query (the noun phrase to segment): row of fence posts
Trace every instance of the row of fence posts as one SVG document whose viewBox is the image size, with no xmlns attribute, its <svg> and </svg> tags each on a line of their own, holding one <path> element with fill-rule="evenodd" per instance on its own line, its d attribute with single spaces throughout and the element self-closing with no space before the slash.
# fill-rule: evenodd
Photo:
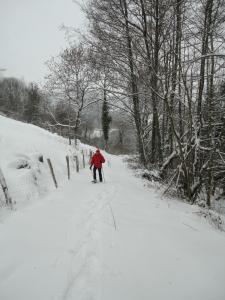
<svg viewBox="0 0 225 300">
<path fill-rule="evenodd" d="M 0 167 L 0 185 L 3 191 L 4 197 L 5 197 L 5 201 L 7 206 L 12 206 L 12 199 L 9 193 L 8 186 L 7 186 L 5 178 L 1 169 Z M 50 159 L 51 158 L 47 158 L 47 161 L 50 171 L 55 187 L 58 188 L 58 185 L 54 170 L 53 165 Z M 86 166 L 85 155 L 89 158 L 89 162 L 90 161 L 93 154 L 94 153 L 90 150 L 89 149 L 89 154 L 87 149 L 81 151 L 82 156 L 82 160 L 83 168 L 87 167 Z M 66 157 L 67 175 L 69 181 L 71 177 L 71 172 L 70 167 L 71 167 L 69 155 L 67 155 Z M 75 162 L 75 168 L 77 173 L 79 173 L 80 167 L 79 163 L 79 159 L 77 155 L 76 154 L 73 158 Z"/>
<path fill-rule="evenodd" d="M 51 160 L 48 157 L 47 161 L 50 171 L 54 184 L 57 189 L 58 185 L 55 174 Z M 85 156 L 85 152 L 86 152 L 86 156 L 90 157 L 89 158 L 89 162 L 91 159 L 93 154 L 92 150 L 89 150 L 89 154 L 86 149 L 86 151 L 82 150 L 81 152 L 82 156 L 82 160 L 83 168 L 87 167 L 86 166 Z M 68 155 L 66 157 L 67 175 L 69 181 L 71 176 L 70 165 L 70 159 Z M 75 164 L 76 172 L 79 173 L 80 169 L 80 164 L 79 159 L 77 155 L 76 154 L 73 158 L 75 162 Z"/>
</svg>

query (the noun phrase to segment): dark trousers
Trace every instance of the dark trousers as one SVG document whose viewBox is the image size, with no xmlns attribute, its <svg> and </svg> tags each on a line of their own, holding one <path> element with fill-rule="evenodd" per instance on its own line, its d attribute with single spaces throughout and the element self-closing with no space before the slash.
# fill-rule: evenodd
<svg viewBox="0 0 225 300">
<path fill-rule="evenodd" d="M 94 165 L 93 171 L 93 175 L 95 182 L 96 180 L 96 170 L 98 170 L 99 175 L 99 179 L 101 183 L 102 181 L 102 171 L 101 173 L 102 169 L 100 168 L 96 168 Z"/>
</svg>

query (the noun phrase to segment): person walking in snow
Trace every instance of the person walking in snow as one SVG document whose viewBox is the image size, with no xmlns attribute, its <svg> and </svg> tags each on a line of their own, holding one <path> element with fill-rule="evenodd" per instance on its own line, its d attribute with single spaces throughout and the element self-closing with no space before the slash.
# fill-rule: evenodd
<svg viewBox="0 0 225 300">
<path fill-rule="evenodd" d="M 102 154 L 101 154 L 99 149 L 98 148 L 93 156 L 92 156 L 90 164 L 90 170 L 92 170 L 92 166 L 94 166 L 93 169 L 93 180 L 94 178 L 93 182 L 97 183 L 96 176 L 96 170 L 98 170 L 99 175 L 99 179 L 101 183 L 102 181 L 102 163 L 106 162 L 105 161 L 105 159 Z"/>
</svg>

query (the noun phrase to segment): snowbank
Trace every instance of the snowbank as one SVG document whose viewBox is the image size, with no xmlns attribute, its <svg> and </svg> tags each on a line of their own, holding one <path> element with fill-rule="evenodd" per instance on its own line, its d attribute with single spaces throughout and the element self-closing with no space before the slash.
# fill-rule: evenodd
<svg viewBox="0 0 225 300">
<path fill-rule="evenodd" d="M 47 158 L 50 158 L 52 163 L 57 181 L 59 186 L 62 185 L 67 178 L 66 155 L 69 155 L 72 169 L 73 171 L 75 168 L 73 157 L 77 154 L 81 163 L 82 157 L 81 152 L 76 149 L 74 145 L 70 146 L 68 144 L 68 140 L 55 134 L 49 132 L 32 124 L 28 124 L 0 116 L 0 167 L 2 170 L 6 180 L 13 202 L 21 205 L 45 195 L 49 192 L 55 189 L 54 185 L 47 162 Z M 4 200 L 2 191 L 0 191 L 0 202 L 3 206 Z M 84 148 L 86 146 L 81 146 L 80 150 Z M 43 156 L 43 163 L 41 161 Z"/>
</svg>

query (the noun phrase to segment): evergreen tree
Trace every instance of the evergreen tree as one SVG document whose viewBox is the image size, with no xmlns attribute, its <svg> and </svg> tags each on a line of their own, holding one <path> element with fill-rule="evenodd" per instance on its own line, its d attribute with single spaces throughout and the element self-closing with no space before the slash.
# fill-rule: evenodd
<svg viewBox="0 0 225 300">
<path fill-rule="evenodd" d="M 102 126 L 103 134 L 105 142 L 105 150 L 107 147 L 109 136 L 109 132 L 110 124 L 112 120 L 111 116 L 109 114 L 109 109 L 106 97 L 106 93 L 104 90 L 104 97 L 102 109 Z"/>
</svg>

